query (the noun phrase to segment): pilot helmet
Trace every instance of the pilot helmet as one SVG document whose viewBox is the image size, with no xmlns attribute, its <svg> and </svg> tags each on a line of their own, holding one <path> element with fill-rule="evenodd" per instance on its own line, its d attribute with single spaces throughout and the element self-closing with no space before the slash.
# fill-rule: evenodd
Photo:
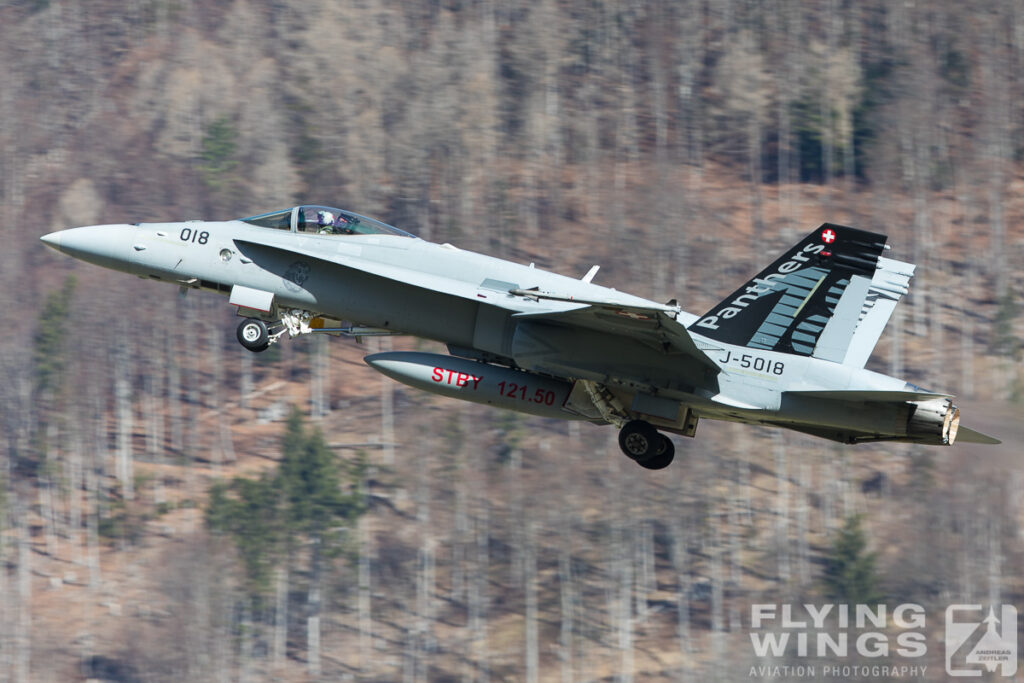
<svg viewBox="0 0 1024 683">
<path fill-rule="evenodd" d="M 332 226 L 334 223 L 334 217 L 332 213 L 328 211 L 320 210 L 317 212 L 318 220 L 318 224 L 322 226 Z"/>
</svg>

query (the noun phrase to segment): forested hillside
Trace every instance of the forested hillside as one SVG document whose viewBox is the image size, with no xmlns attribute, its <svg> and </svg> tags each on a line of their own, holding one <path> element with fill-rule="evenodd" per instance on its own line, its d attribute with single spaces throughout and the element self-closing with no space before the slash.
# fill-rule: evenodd
<svg viewBox="0 0 1024 683">
<path fill-rule="evenodd" d="M 394 1 L 0 0 L 0 299 L 9 323 L 0 347 L 0 680 L 530 680 L 747 680 L 751 666 L 809 661 L 755 656 L 749 639 L 751 603 L 909 601 L 928 609 L 927 680 L 943 676 L 942 615 L 948 603 L 1024 603 L 1024 430 L 1021 299 L 1024 289 L 1024 9 L 1016 0 L 904 2 L 494 0 Z M 343 206 L 437 241 L 577 276 L 600 263 L 597 283 L 703 312 L 823 220 L 889 234 L 893 257 L 918 264 L 917 275 L 868 366 L 959 397 L 964 424 L 1000 436 L 1003 447 L 838 446 L 789 433 L 704 422 L 664 472 L 645 472 L 619 454 L 614 430 L 522 417 L 407 390 L 365 367 L 360 358 L 381 347 L 441 350 L 428 342 L 299 339 L 253 357 L 235 342 L 233 313 L 225 299 L 105 271 L 46 250 L 37 237 L 55 229 L 100 223 L 231 218 L 307 202 Z M 852 566 L 864 581 L 836 581 Z"/>
</svg>

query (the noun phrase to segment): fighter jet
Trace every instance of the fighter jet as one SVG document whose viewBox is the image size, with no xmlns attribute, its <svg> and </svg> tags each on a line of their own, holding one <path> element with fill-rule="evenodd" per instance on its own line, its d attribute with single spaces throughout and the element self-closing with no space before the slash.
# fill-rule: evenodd
<svg viewBox="0 0 1024 683">
<path fill-rule="evenodd" d="M 329 206 L 305 205 L 235 220 L 99 225 L 58 231 L 41 237 L 46 245 L 81 260 L 184 288 L 209 290 L 225 295 L 241 317 L 236 338 L 248 350 L 259 353 L 283 338 L 314 333 L 351 336 L 405 334 L 442 342 L 449 354 L 397 351 L 367 355 L 365 361 L 379 372 L 414 387 L 450 397 L 542 416 L 618 426 L 621 451 L 646 469 L 662 469 L 672 462 L 676 447 L 667 434 L 693 437 L 701 418 L 780 427 L 851 445 L 882 440 L 951 446 L 956 440 L 999 444 L 997 440 L 958 425 L 961 418 L 950 394 L 933 392 L 864 367 L 899 299 L 906 294 L 915 266 L 883 255 L 887 248 L 885 235 L 827 223 L 809 233 L 762 271 L 701 316 L 686 312 L 673 300 L 664 304 L 594 284 L 597 265 L 579 279 L 425 240 L 374 219 Z"/>
</svg>

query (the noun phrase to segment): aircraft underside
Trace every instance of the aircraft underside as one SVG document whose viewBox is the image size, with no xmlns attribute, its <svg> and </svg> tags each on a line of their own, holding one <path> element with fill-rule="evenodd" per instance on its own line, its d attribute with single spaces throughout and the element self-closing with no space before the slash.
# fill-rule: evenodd
<svg viewBox="0 0 1024 683">
<path fill-rule="evenodd" d="M 678 379 L 679 372 L 661 378 L 661 388 L 653 387 L 649 376 L 607 376 L 587 365 L 588 353 L 579 354 L 574 361 L 564 361 L 566 374 L 560 376 L 546 372 L 523 368 L 511 359 L 477 349 L 453 348 L 453 355 L 397 351 L 369 355 L 364 359 L 371 367 L 404 384 L 441 395 L 548 418 L 589 421 L 598 424 L 613 424 L 620 428 L 619 443 L 623 453 L 647 469 L 666 468 L 674 459 L 675 445 L 664 433 L 694 437 L 701 418 L 784 428 L 844 444 L 890 441 L 945 445 L 955 442 L 960 414 L 949 398 L 894 394 L 888 401 L 851 401 L 785 396 L 772 408 L 743 408 L 718 402 Z M 269 323 L 261 318 L 247 318 L 238 325 L 238 340 L 247 348 L 258 352 L 287 336 L 318 333 L 355 337 L 401 334 L 393 329 L 343 323 L 308 311 L 292 309 Z"/>
</svg>

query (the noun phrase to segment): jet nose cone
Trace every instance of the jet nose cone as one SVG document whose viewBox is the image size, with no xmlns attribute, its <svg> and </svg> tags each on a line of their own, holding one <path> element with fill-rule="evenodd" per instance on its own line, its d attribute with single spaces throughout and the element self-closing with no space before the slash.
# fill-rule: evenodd
<svg viewBox="0 0 1024 683">
<path fill-rule="evenodd" d="M 46 245 L 74 258 L 116 270 L 131 272 L 131 240 L 136 231 L 136 227 L 129 225 L 114 224 L 73 228 L 45 235 L 40 239 Z"/>
<path fill-rule="evenodd" d="M 41 236 L 40 240 L 49 247 L 61 252 L 61 231 L 57 231 Z"/>
</svg>

